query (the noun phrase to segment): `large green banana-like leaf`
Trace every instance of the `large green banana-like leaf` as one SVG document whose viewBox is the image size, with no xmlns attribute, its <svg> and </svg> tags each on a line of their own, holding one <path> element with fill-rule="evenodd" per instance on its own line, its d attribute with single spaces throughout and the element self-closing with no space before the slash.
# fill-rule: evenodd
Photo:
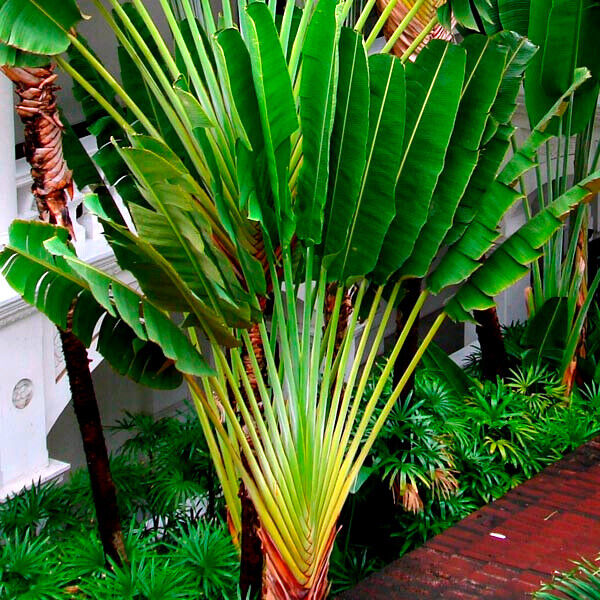
<svg viewBox="0 0 600 600">
<path fill-rule="evenodd" d="M 164 110 L 161 106 L 156 94 L 150 89 L 140 69 L 121 42 L 117 47 L 117 52 L 123 88 L 137 105 L 145 108 L 145 112 L 149 120 L 155 127 L 169 147 L 179 156 L 185 156 L 185 150 L 180 140 Z M 125 3 L 122 8 L 124 12 L 136 29 L 154 57 L 159 57 L 160 55 L 142 19 L 131 3 Z M 160 62 L 161 69 L 166 72 L 166 67 Z M 143 68 L 148 71 L 147 65 L 143 62 Z M 188 107 L 184 105 L 184 111 L 188 112 Z"/>
<path fill-rule="evenodd" d="M 324 221 L 325 231 L 324 256 L 333 257 L 345 248 L 348 229 L 352 219 L 361 188 L 362 178 L 366 163 L 367 144 L 369 128 L 369 111 L 370 101 L 367 57 L 361 34 L 348 28 L 342 28 L 339 44 L 340 66 L 336 105 L 336 112 L 331 143 L 331 164 L 328 195 Z M 342 276 L 338 262 L 329 267 L 330 278 L 336 279 Z M 372 243 L 376 240 L 368 240 Z"/>
<path fill-rule="evenodd" d="M 563 224 L 564 217 L 574 208 L 592 197 L 600 191 L 600 171 L 592 174 L 558 198 L 537 214 L 499 246 L 459 291 L 446 306 L 445 310 L 454 319 L 463 320 L 473 310 L 479 310 L 493 307 L 495 296 L 527 274 L 529 265 L 543 255 L 542 247 Z"/>
<path fill-rule="evenodd" d="M 97 196 L 87 196 L 85 203 L 91 213 L 96 215 L 104 227 L 105 234 L 113 249 L 118 263 L 123 269 L 131 272 L 139 283 L 142 290 L 162 308 L 179 312 L 191 313 L 221 344 L 234 347 L 238 342 L 231 334 L 223 318 L 197 296 L 184 281 L 181 275 L 160 251 L 151 242 L 154 238 L 147 240 L 131 232 L 128 228 L 113 221 L 103 209 Z"/>
<path fill-rule="evenodd" d="M 521 196 L 511 187 L 519 177 L 536 166 L 535 156 L 539 147 L 552 136 L 547 127 L 553 119 L 564 111 L 571 95 L 590 75 L 584 68 L 577 72 L 573 84 L 537 125 L 526 140 L 505 166 L 497 178 L 493 180 L 484 194 L 473 220 L 465 230 L 461 238 L 451 246 L 433 273 L 428 277 L 427 286 L 434 293 L 439 293 L 443 288 L 463 281 L 480 267 L 480 261 L 500 235 L 497 228 L 503 215 Z"/>
<path fill-rule="evenodd" d="M 202 82 L 205 86 L 209 86 L 207 75 L 204 70 L 203 65 L 209 66 L 213 73 L 217 72 L 217 64 L 209 38 L 200 20 L 197 18 L 192 21 L 186 18 L 182 20 L 179 24 L 184 42 L 186 47 L 192 55 L 193 62 L 197 69 Z M 189 75 L 186 63 L 181 54 L 179 47 L 176 47 L 175 60 L 179 69 L 182 74 L 186 74 L 186 78 L 189 79 Z M 196 30 L 199 34 L 200 40 L 196 40 Z"/>
<path fill-rule="evenodd" d="M 469 397 L 473 386 L 483 386 L 478 380 L 469 376 L 447 353 L 434 342 L 432 342 L 425 353 L 422 360 L 424 368 L 428 371 L 434 373 L 452 389 L 457 396 L 463 398 Z"/>
<path fill-rule="evenodd" d="M 277 239 L 277 232 L 273 194 L 270 187 L 264 138 L 257 95 L 254 84 L 250 54 L 238 30 L 228 29 L 219 33 L 216 38 L 217 44 L 215 49 L 217 60 L 221 62 L 221 71 L 225 80 L 224 84 L 231 94 L 234 121 L 239 123 L 238 130 L 239 139 L 236 144 L 237 172 L 240 195 L 239 199 L 240 209 L 248 213 L 249 218 L 261 223 L 264 231 L 271 239 Z"/>
<path fill-rule="evenodd" d="M 499 92 L 490 114 L 492 122 L 498 127 L 508 127 L 517 106 L 517 99 L 523 80 L 523 75 L 528 65 L 538 50 L 526 37 L 511 32 L 503 31 L 494 36 L 494 40 L 508 48 L 508 55 L 504 74 Z M 491 133 L 484 140 L 490 139 Z"/>
<path fill-rule="evenodd" d="M 122 205 L 118 206 L 112 194 L 106 187 L 106 182 L 114 187 L 125 204 L 134 203 L 145 203 L 116 147 L 110 140 L 122 141 L 125 134 L 119 125 L 83 86 L 74 81 L 72 87 L 72 91 L 84 114 L 90 133 L 96 138 L 96 142 L 100 150 L 90 159 L 77 136 L 71 131 L 68 122 L 63 137 L 63 147 L 66 161 L 73 173 L 73 177 L 80 191 L 87 186 L 97 195 L 105 212 L 115 221 L 123 225 L 126 224 L 120 211 L 127 212 L 127 208 Z M 107 100 L 125 119 L 131 115 L 120 109 L 111 87 L 98 74 L 76 48 L 71 46 L 68 51 L 69 64 Z M 79 36 L 79 41 L 91 54 L 95 56 L 85 39 Z"/>
<path fill-rule="evenodd" d="M 541 69 L 542 85 L 546 92 L 552 96 L 560 95 L 572 82 L 574 67 L 583 66 L 589 69 L 596 83 L 600 74 L 600 58 L 597 51 L 597 35 L 600 28 L 600 6 L 593 0 L 553 0 L 548 20 L 548 28 L 542 54 L 542 65 Z"/>
<path fill-rule="evenodd" d="M 61 116 L 64 127 L 62 143 L 64 156 L 68 166 L 73 174 L 73 179 L 79 190 L 86 188 L 97 195 L 101 205 L 110 218 L 121 225 L 126 225 L 122 214 L 99 171 L 97 166 L 84 147 L 81 141 L 63 115 Z"/>
<path fill-rule="evenodd" d="M 73 81 L 72 88 L 73 95 L 78 102 L 83 112 L 86 121 L 96 137 L 98 146 L 101 147 L 108 143 L 112 137 L 119 139 L 124 135 L 118 125 L 99 103 L 80 83 Z M 89 83 L 114 107 L 126 118 L 125 111 L 121 110 L 111 87 L 97 72 L 82 55 L 79 50 L 71 46 L 67 52 L 69 64 Z M 78 36 L 79 41 L 91 54 L 97 58 L 87 42 L 82 36 Z"/>
<path fill-rule="evenodd" d="M 257 97 L 269 174 L 280 234 L 283 243 L 289 243 L 292 233 L 290 221 L 292 215 L 290 195 L 287 183 L 287 174 L 290 157 L 290 137 L 298 128 L 298 120 L 289 72 L 272 15 L 265 3 L 255 2 L 246 7 L 248 31 L 243 31 L 250 55 L 252 74 Z"/>
<path fill-rule="evenodd" d="M 72 323 L 73 331 L 86 345 L 90 344 L 99 322 L 99 350 L 118 372 L 151 387 L 174 388 L 181 384 L 180 371 L 200 376 L 210 374 L 211 369 L 182 332 L 164 314 L 136 292 L 118 280 L 80 261 L 66 244 L 68 235 L 66 230 L 38 222 L 14 221 L 9 233 L 9 244 L 0 254 L 0 268 L 5 278 L 27 301 L 35 306 L 59 327 L 66 328 L 68 312 L 73 308 Z M 169 364 L 168 359 L 174 360 L 177 370 Z"/>
<path fill-rule="evenodd" d="M 516 183 L 517 179 L 527 171 L 536 165 L 537 150 L 552 137 L 551 126 L 554 121 L 568 110 L 572 102 L 577 102 L 575 95 L 578 90 L 585 86 L 592 76 L 587 68 L 582 67 L 574 71 L 571 84 L 536 125 L 527 139 L 521 146 L 504 168 L 500 179 L 505 183 L 511 185 Z"/>
<path fill-rule="evenodd" d="M 530 10 L 530 0 L 498 0 L 498 6 L 500 18 L 502 25 L 505 30 L 515 32 L 522 36 L 527 36 L 529 24 Z"/>
<path fill-rule="evenodd" d="M 452 26 L 451 15 L 453 16 L 461 31 L 467 30 L 467 33 L 474 31 L 484 34 L 491 35 L 498 32 L 501 28 L 498 7 L 498 0 L 448 0 L 438 10 L 438 14 L 440 21 L 449 30 Z"/>
<path fill-rule="evenodd" d="M 451 0 L 451 5 L 452 11 L 457 21 L 463 26 L 473 30 L 479 30 L 479 24 L 483 22 L 481 16 L 486 15 L 490 21 L 489 14 L 489 7 L 488 0 L 479 0 L 479 4 L 478 8 L 482 9 L 479 13 L 477 10 L 473 13 L 473 7 L 470 0 Z"/>
<path fill-rule="evenodd" d="M 541 85 L 549 96 L 559 95 L 570 85 L 574 70 L 577 65 L 577 54 L 579 50 L 578 38 L 582 33 L 581 29 L 583 14 L 583 0 L 553 0 L 550 4 L 548 15 L 548 26 L 546 32 L 546 37 L 540 53 L 541 63 Z"/>
<path fill-rule="evenodd" d="M 529 66 L 525 80 L 526 105 L 531 124 L 536 123 L 547 111 L 569 86 L 573 80 L 573 73 L 577 67 L 586 67 L 592 71 L 592 80 L 580 89 L 572 106 L 572 114 L 570 118 L 572 134 L 581 132 L 588 124 L 594 111 L 598 97 L 598 80 L 600 73 L 600 58 L 596 48 L 597 33 L 600 29 L 600 5 L 593 0 L 531 0 L 528 38 L 540 47 L 540 51 Z M 552 123 L 552 131 L 556 132 L 556 124 Z"/>
<path fill-rule="evenodd" d="M 459 239 L 473 219 L 481 203 L 481 199 L 491 185 L 497 174 L 508 150 L 513 129 L 510 122 L 516 109 L 517 96 L 521 85 L 523 74 L 536 49 L 526 39 L 508 32 L 502 32 L 494 37 L 497 43 L 508 48 L 508 54 L 500 88 L 490 113 L 477 166 L 457 209 L 453 224 L 444 242 L 445 245 L 451 245 Z"/>
<path fill-rule="evenodd" d="M 451 226 L 459 202 L 465 191 L 478 160 L 481 143 L 490 111 L 497 97 L 505 67 L 509 49 L 498 43 L 495 39 L 473 34 L 462 43 L 467 53 L 466 75 L 455 125 L 446 155 L 444 169 L 438 181 L 431 203 L 427 220 L 421 232 L 410 257 L 399 271 L 401 276 L 424 277 L 439 249 L 442 242 Z"/>
<path fill-rule="evenodd" d="M 233 108 L 237 113 L 242 129 L 239 133 L 240 137 L 248 141 L 251 150 L 258 156 L 264 147 L 265 141 L 262 131 L 258 101 L 254 86 L 252 71 L 252 65 L 249 52 L 240 33 L 237 29 L 226 29 L 219 33 L 216 38 L 217 45 L 215 49 L 217 60 L 221 61 L 224 67 L 222 71 L 227 79 L 226 83 L 234 103 Z"/>
<path fill-rule="evenodd" d="M 136 136 L 132 139 L 137 147 L 119 149 L 120 153 L 129 168 L 135 175 L 143 195 L 151 206 L 152 211 L 132 205 L 130 209 L 140 236 L 150 242 L 167 260 L 189 288 L 217 314 L 221 312 L 233 319 L 232 324 L 249 324 L 249 297 L 239 288 L 231 264 L 226 273 L 208 256 L 207 250 L 211 243 L 207 238 L 208 221 L 202 218 L 202 213 L 194 210 L 196 203 L 206 196 L 203 190 L 192 180 L 184 166 L 167 148 L 148 138 Z"/>
<path fill-rule="evenodd" d="M 73 179 L 79 190 L 83 190 L 87 186 L 95 186 L 103 183 L 102 178 L 96 165 L 88 153 L 86 152 L 80 139 L 62 113 L 61 120 L 63 123 L 63 152 L 68 166 L 73 174 Z"/>
<path fill-rule="evenodd" d="M 351 198 L 348 210 L 351 217 L 347 231 L 339 238 L 344 243 L 330 268 L 332 276 L 339 276 L 343 279 L 368 273 L 375 265 L 384 234 L 395 214 L 394 186 L 400 163 L 400 155 L 397 150 L 402 145 L 405 113 L 405 72 L 400 60 L 388 55 L 374 55 L 369 58 L 370 84 L 369 124 L 365 166 L 358 197 L 353 211 Z M 345 209 L 341 198 L 337 205 L 342 213 Z M 354 178 L 361 173 L 353 173 Z"/>
<path fill-rule="evenodd" d="M 10 46 L 32 53 L 42 55 L 55 55 L 63 52 L 69 47 L 70 42 L 66 32 L 83 18 L 74 0 L 1 0 L 0 5 L 0 40 Z"/>
<path fill-rule="evenodd" d="M 376 270 L 377 276 L 381 281 L 401 267 L 410 255 L 420 231 L 426 221 L 432 196 L 442 169 L 457 113 L 464 80 L 466 53 L 463 48 L 438 40 L 433 40 L 419 54 L 415 62 L 407 65 L 407 113 L 404 142 L 401 154 L 402 158 L 396 186 L 396 215 L 386 234 Z"/>
<path fill-rule="evenodd" d="M 45 55 L 34 54 L 22 51 L 16 48 L 0 42 L 0 64 L 16 67 L 40 67 L 48 64 L 48 57 Z"/>
<path fill-rule="evenodd" d="M 321 244 L 324 209 L 329 180 L 330 143 L 334 120 L 338 61 L 337 55 L 339 32 L 336 22 L 336 0 L 320 0 L 310 22 L 303 48 L 300 88 L 300 122 L 302 138 L 303 161 L 300 169 L 295 207 L 297 224 L 296 233 L 299 238 L 310 244 Z"/>
<path fill-rule="evenodd" d="M 175 365 L 180 372 L 198 376 L 213 375 L 213 370 L 194 347 L 186 336 L 164 312 L 117 279 L 93 267 L 77 258 L 72 249 L 67 246 L 66 241 L 58 237 L 55 237 L 45 243 L 46 249 L 56 256 L 61 256 L 78 275 L 87 282 L 91 293 L 99 304 L 112 316 L 120 316 L 140 337 L 144 336 L 158 345 L 167 357 L 175 361 Z"/>
</svg>

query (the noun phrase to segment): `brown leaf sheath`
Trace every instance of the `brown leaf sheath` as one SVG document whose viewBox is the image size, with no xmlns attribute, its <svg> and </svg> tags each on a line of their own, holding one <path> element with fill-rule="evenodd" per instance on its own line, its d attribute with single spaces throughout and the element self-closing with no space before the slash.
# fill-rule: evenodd
<svg viewBox="0 0 600 600">
<path fill-rule="evenodd" d="M 54 72 L 54 65 L 44 67 L 26 68 L 2 66 L 3 73 L 15 84 L 15 90 L 19 97 L 16 110 L 25 126 L 25 152 L 27 160 L 31 167 L 31 174 L 33 179 L 32 192 L 36 200 L 40 218 L 46 222 L 66 227 L 73 237 L 73 229 L 67 206 L 73 195 L 73 186 L 72 175 L 63 156 L 62 141 L 63 126 L 57 108 L 55 83 L 57 76 Z"/>
</svg>

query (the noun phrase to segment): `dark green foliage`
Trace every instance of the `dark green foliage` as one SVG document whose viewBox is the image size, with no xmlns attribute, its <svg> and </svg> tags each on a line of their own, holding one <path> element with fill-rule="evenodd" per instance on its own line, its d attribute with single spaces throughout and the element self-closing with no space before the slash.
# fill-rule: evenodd
<svg viewBox="0 0 600 600">
<path fill-rule="evenodd" d="M 358 573 L 366 563 L 358 561 L 363 548 L 368 548 L 369 561 L 390 561 L 452 525 L 486 503 L 498 498 L 565 454 L 600 433 L 600 386 L 594 384 L 577 391 L 566 399 L 560 377 L 547 366 L 520 366 L 522 326 L 517 324 L 507 328 L 507 347 L 513 363 L 511 374 L 506 380 L 482 385 L 474 378 L 467 395 L 459 395 L 440 370 L 431 371 L 424 369 L 417 374 L 413 395 L 395 407 L 355 486 L 355 493 L 342 514 L 340 542 L 346 544 L 353 559 L 346 566 L 354 564 Z M 352 576 L 340 570 L 340 586 Z M 380 371 L 376 370 L 371 385 L 375 385 Z M 392 392 L 390 383 L 381 402 Z M 470 373 L 478 371 L 476 359 Z"/>
<path fill-rule="evenodd" d="M 107 600 L 133 599 L 138 600 L 171 600 L 193 597 L 195 593 L 191 582 L 184 571 L 178 571 L 172 568 L 169 560 L 154 556 L 144 556 L 139 561 L 133 559 L 129 565 L 106 570 L 105 576 L 82 583 L 81 590 L 91 598 L 101 598 Z"/>
<path fill-rule="evenodd" d="M 523 372 L 518 376 L 532 379 L 530 392 L 540 393 L 540 386 L 532 386 L 537 381 L 544 381 L 549 369 L 562 371 L 565 360 L 566 347 L 571 339 L 577 339 L 585 320 L 574 325 L 575 316 L 567 317 L 566 298 L 550 298 L 527 323 L 514 323 L 502 329 L 503 337 L 511 369 L 516 369 L 519 365 L 523 365 Z M 600 381 L 600 310 L 596 299 L 591 297 L 587 311 L 586 342 L 586 356 L 577 356 L 578 386 L 585 387 Z M 464 370 L 473 377 L 481 377 L 480 362 L 480 353 L 477 348 L 469 357 Z M 575 348 L 571 347 L 566 356 L 572 358 Z M 443 378 L 448 379 L 450 374 L 444 373 Z M 430 362 L 424 362 L 425 366 L 430 367 Z"/>
<path fill-rule="evenodd" d="M 54 483 L 43 484 L 39 483 L 30 488 L 27 492 L 16 495 L 10 500 L 0 504 L 0 538 L 19 533 L 23 535 L 29 533 L 36 535 L 43 531 L 48 533 L 61 530 L 76 523 L 78 518 L 77 512 L 71 509 L 69 497 L 60 486 Z"/>
<path fill-rule="evenodd" d="M 541 600 L 596 600 L 600 598 L 600 571 L 597 558 L 594 562 L 586 560 L 579 562 L 575 562 L 576 568 L 566 573 L 560 573 L 555 576 L 551 582 L 543 585 L 541 589 L 534 594 L 534 598 Z"/>
<path fill-rule="evenodd" d="M 25 533 L 18 532 L 6 539 L 0 546 L 0 600 L 13 600 L 17 597 L 21 600 L 58 600 L 66 597 L 61 589 L 66 584 L 65 575 L 59 567 L 59 562 L 57 558 L 57 547 L 46 537 L 36 537 L 29 532 Z"/>
<path fill-rule="evenodd" d="M 186 572 L 194 584 L 195 589 L 201 591 L 206 598 L 215 598 L 224 591 L 229 591 L 230 596 L 235 590 L 238 578 L 238 555 L 226 530 L 214 528 L 205 522 L 200 522 L 186 529 L 182 527 L 173 537 L 174 543 L 170 546 L 173 553 L 173 566 L 178 570 Z"/>
<path fill-rule="evenodd" d="M 514 367 L 508 379 L 483 385 L 475 378 L 465 378 L 458 388 L 447 378 L 439 360 L 418 372 L 414 393 L 395 407 L 367 463 L 362 470 L 340 520 L 342 529 L 331 558 L 332 594 L 341 593 L 403 553 L 419 545 L 522 482 L 564 454 L 600 433 L 600 385 L 593 383 L 575 391 L 567 400 L 559 377 L 546 366 L 519 367 L 523 326 L 517 324 L 505 329 L 507 345 Z M 125 542 L 130 564 L 123 567 L 107 565 L 95 528 L 87 472 L 77 470 L 65 485 L 39 484 L 0 505 L 0 595 L 0 599 L 48 600 L 73 598 L 111 600 L 238 599 L 239 558 L 224 524 L 223 502 L 198 420 L 190 411 L 173 418 L 155 419 L 149 415 L 128 413 L 111 429 L 129 436 L 111 460 L 122 519 L 127 524 Z M 375 387 L 381 375 L 383 360 L 379 359 L 367 387 Z M 393 392 L 390 379 L 381 402 Z M 598 335 L 592 319 L 590 339 Z M 478 370 L 475 360 L 471 372 Z"/>
<path fill-rule="evenodd" d="M 578 373 L 583 379 L 586 385 L 590 386 L 600 382 L 600 308 L 596 299 L 589 308 L 588 315 L 588 320 L 586 338 L 586 357 L 578 356 Z"/>
<path fill-rule="evenodd" d="M 111 471 L 116 485 L 122 521 L 131 523 L 125 534 L 125 543 L 129 564 L 122 567 L 107 563 L 95 527 L 89 478 L 85 469 L 74 472 L 66 484 L 41 483 L 19 493 L 0 505 L 0 600 L 47 600 L 72 598 L 107 600 L 155 600 L 237 598 L 238 556 L 223 521 L 224 513 L 217 482 L 197 417 L 191 412 L 157 420 L 147 415 L 127 413 L 114 429 L 131 434 L 117 454 L 111 457 Z"/>
<path fill-rule="evenodd" d="M 352 588 L 375 571 L 383 567 L 383 562 L 370 557 L 369 549 L 365 548 L 340 549 L 336 544 L 332 553 L 330 565 L 330 577 L 333 583 L 331 592 L 333 596 Z"/>
</svg>

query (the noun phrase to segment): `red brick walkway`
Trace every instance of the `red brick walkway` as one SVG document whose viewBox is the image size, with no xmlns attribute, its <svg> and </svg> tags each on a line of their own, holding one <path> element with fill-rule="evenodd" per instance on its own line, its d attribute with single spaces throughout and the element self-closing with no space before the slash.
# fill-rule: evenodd
<svg viewBox="0 0 600 600">
<path fill-rule="evenodd" d="M 600 551 L 600 438 L 596 438 L 497 501 L 479 510 L 416 550 L 406 555 L 343 596 L 343 600 L 405 600 L 417 598 L 464 599 L 494 598 L 501 600 L 523 599 L 539 587 L 540 582 L 549 580 L 555 570 L 570 570 L 573 566 L 571 561 L 583 557 L 594 558 Z"/>
</svg>

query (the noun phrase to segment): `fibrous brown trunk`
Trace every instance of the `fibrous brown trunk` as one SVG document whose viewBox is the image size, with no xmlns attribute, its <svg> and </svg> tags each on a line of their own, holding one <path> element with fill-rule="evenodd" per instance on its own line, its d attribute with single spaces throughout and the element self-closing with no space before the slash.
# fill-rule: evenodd
<svg viewBox="0 0 600 600">
<path fill-rule="evenodd" d="M 578 234 L 577 247 L 575 257 L 575 268 L 582 277 L 581 282 L 576 301 L 576 314 L 579 314 L 585 303 L 588 294 L 587 279 L 587 257 L 588 253 L 587 244 L 587 219 L 586 219 Z M 587 357 L 586 356 L 587 319 L 583 325 L 574 355 L 563 376 L 563 383 L 566 388 L 566 394 L 570 395 L 576 382 L 581 383 L 578 371 L 578 359 Z"/>
<path fill-rule="evenodd" d="M 408 336 L 400 352 L 397 360 L 394 366 L 394 374 L 393 372 L 394 385 L 397 385 L 403 376 L 418 350 L 419 344 L 419 329 L 420 319 L 418 316 L 409 330 Z M 398 306 L 396 321 L 396 332 L 398 338 L 406 324 L 408 318 L 419 298 L 422 280 L 420 279 L 408 279 L 403 284 L 405 294 Z M 414 371 L 401 392 L 401 398 L 405 399 L 414 388 Z"/>
<path fill-rule="evenodd" d="M 349 289 L 344 291 L 340 307 L 334 345 L 334 356 L 338 353 L 347 331 L 353 309 L 352 298 L 352 290 Z M 334 282 L 327 285 L 326 292 L 324 323 L 323 328 L 326 329 L 335 309 L 335 304 L 338 287 L 337 283 Z"/>
<path fill-rule="evenodd" d="M 72 199 L 73 191 L 72 177 L 63 156 L 62 145 L 62 126 L 56 104 L 56 88 L 54 84 L 57 76 L 53 66 L 34 68 L 21 68 L 4 66 L 3 70 L 7 77 L 14 83 L 19 99 L 16 110 L 25 127 L 24 136 L 26 158 L 31 167 L 31 173 L 33 181 L 32 192 L 36 201 L 40 217 L 43 221 L 66 227 L 72 232 L 72 226 L 67 207 L 67 202 Z"/>
<path fill-rule="evenodd" d="M 262 541 L 265 564 L 263 575 L 262 600 L 323 600 L 327 597 L 330 587 L 328 576 L 330 556 L 337 531 L 333 528 L 324 553 L 314 571 L 314 576 L 306 583 L 299 582 L 284 561 L 272 540 L 264 529 L 259 529 L 259 535 Z"/>
<path fill-rule="evenodd" d="M 404 55 L 423 30 L 436 15 L 439 3 L 434 1 L 427 1 L 421 8 L 406 27 L 402 34 L 398 38 L 392 49 L 393 54 L 400 57 Z M 384 26 L 383 32 L 386 40 L 392 37 L 415 3 L 401 0 L 396 2 Z M 453 34 L 438 23 L 422 41 L 412 54 L 411 59 L 432 39 L 440 39 L 449 41 L 453 39 Z M 392 0 L 377 0 L 377 7 L 381 13 L 385 10 Z"/>
<path fill-rule="evenodd" d="M 484 310 L 474 311 L 474 316 L 477 322 L 476 329 L 481 352 L 481 365 L 482 377 L 487 380 L 495 381 L 498 376 L 503 377 L 508 374 L 508 358 L 505 347 L 501 326 L 498 317 L 496 307 Z"/>
<path fill-rule="evenodd" d="M 36 200 L 40 218 L 44 221 L 68 228 L 72 236 L 73 232 L 67 204 L 73 194 L 72 176 L 64 159 L 62 148 L 62 126 L 56 104 L 56 92 L 54 66 L 33 68 L 3 67 L 3 71 L 15 85 L 19 100 L 16 110 L 25 126 L 25 154 L 30 165 L 33 181 L 32 192 Z M 94 391 L 86 348 L 70 331 L 70 322 L 66 332 L 59 329 L 75 413 L 81 433 L 90 479 L 100 536 L 105 554 L 119 564 L 126 560 L 122 530 L 118 514 L 115 486 L 111 476 L 107 451 L 96 397 Z"/>
</svg>

